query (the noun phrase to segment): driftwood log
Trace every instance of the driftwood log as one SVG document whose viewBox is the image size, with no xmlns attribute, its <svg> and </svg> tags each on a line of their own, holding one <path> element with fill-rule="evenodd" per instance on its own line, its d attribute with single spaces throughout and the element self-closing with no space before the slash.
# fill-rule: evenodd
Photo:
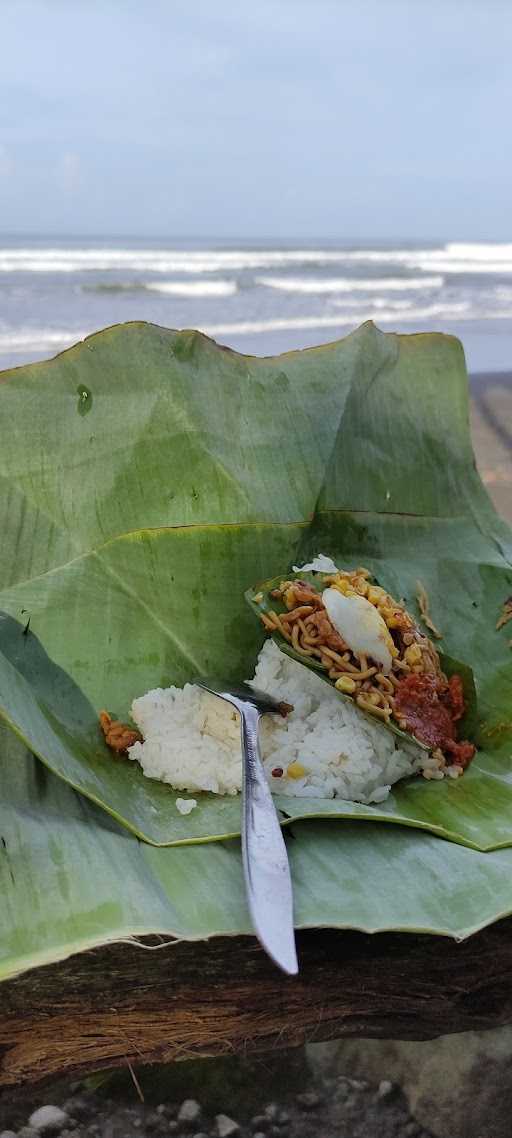
<svg viewBox="0 0 512 1138">
<path fill-rule="evenodd" d="M 126 1064 L 154 1063 L 225 1054 L 258 1052 L 345 1036 L 423 1040 L 447 1033 L 494 1027 L 512 1022 L 512 919 L 503 920 L 461 944 L 443 938 L 393 934 L 377 935 L 321 930 L 298 933 L 301 972 L 298 978 L 282 977 L 252 938 L 221 938 L 199 943 L 174 943 L 151 953 L 125 943 L 94 950 L 25 974 L 0 986 L 0 1088 L 63 1076 L 82 1076 L 94 1070 Z"/>
</svg>

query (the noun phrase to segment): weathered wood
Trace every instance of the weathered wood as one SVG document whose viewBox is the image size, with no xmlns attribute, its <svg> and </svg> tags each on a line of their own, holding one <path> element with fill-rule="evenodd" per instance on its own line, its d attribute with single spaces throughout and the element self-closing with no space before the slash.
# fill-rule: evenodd
<svg viewBox="0 0 512 1138">
<path fill-rule="evenodd" d="M 300 977 L 286 978 L 275 969 L 252 938 L 218 938 L 206 943 L 175 943 L 152 953 L 127 944 L 110 945 L 25 974 L 0 986 L 0 1087 L 65 1075 L 81 1076 L 93 1070 L 127 1063 L 151 1063 L 238 1052 L 248 1053 L 344 1036 L 359 1036 L 421 1040 L 452 1032 L 489 1028 L 512 1022 L 512 919 L 507 919 L 458 945 L 448 939 L 394 934 L 370 936 L 353 932 L 311 931 L 299 934 Z"/>
</svg>

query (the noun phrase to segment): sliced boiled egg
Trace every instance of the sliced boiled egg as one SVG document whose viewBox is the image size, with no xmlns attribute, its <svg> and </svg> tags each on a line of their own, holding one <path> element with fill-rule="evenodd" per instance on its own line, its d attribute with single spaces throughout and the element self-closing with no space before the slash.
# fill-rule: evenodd
<svg viewBox="0 0 512 1138">
<path fill-rule="evenodd" d="M 353 653 L 370 657 L 379 664 L 385 676 L 391 670 L 394 645 L 386 623 L 376 608 L 365 598 L 359 595 L 344 595 L 334 588 L 326 588 L 321 596 L 330 621 Z"/>
</svg>

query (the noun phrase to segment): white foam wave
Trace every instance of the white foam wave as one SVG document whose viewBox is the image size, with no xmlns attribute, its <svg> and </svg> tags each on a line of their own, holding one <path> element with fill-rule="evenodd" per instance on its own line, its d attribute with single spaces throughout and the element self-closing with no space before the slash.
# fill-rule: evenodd
<svg viewBox="0 0 512 1138">
<path fill-rule="evenodd" d="M 474 243 L 451 242 L 445 246 L 446 253 L 467 260 L 493 261 L 495 262 L 501 260 L 512 261 L 512 243 L 486 243 L 482 242 Z"/>
<path fill-rule="evenodd" d="M 492 271 L 499 271 L 496 266 L 512 265 L 512 243 L 465 243 L 451 242 L 444 245 L 428 248 L 367 249 L 349 250 L 345 252 L 345 260 L 354 262 L 387 264 L 397 263 L 409 267 L 432 264 L 482 266 L 493 265 Z"/>
<path fill-rule="evenodd" d="M 445 274 L 465 274 L 470 275 L 491 274 L 496 275 L 512 272 L 512 261 L 501 260 L 494 262 L 486 262 L 478 260 L 468 260 L 444 259 L 438 255 L 435 259 L 419 258 L 410 263 L 410 267 L 426 271 L 441 272 Z"/>
<path fill-rule="evenodd" d="M 235 281 L 217 279 L 208 281 L 168 281 L 146 282 L 144 286 L 148 290 L 179 297 L 194 298 L 233 296 L 237 291 L 237 285 Z"/>
<path fill-rule="evenodd" d="M 483 244 L 449 243 L 444 246 L 431 249 L 421 249 L 355 250 L 346 253 L 346 261 L 362 264 L 399 265 L 405 269 L 446 274 L 494 274 L 512 272 L 512 244 Z"/>
<path fill-rule="evenodd" d="M 0 352 L 10 352 L 14 353 L 42 351 L 68 347 L 84 339 L 92 330 L 86 331 L 67 329 L 26 328 L 0 331 Z"/>
<path fill-rule="evenodd" d="M 323 294 L 360 291 L 371 292 L 405 291 L 429 288 L 440 288 L 443 284 L 443 277 L 439 276 L 408 278 L 398 278 L 362 279 L 340 278 L 321 279 L 297 277 L 277 277 L 259 276 L 255 278 L 257 283 L 267 287 L 284 291 L 312 294 Z"/>
<path fill-rule="evenodd" d="M 452 242 L 432 248 L 328 249 L 319 247 L 315 249 L 198 249 L 95 247 L 62 248 L 57 246 L 46 248 L 27 246 L 18 248 L 0 247 L 0 272 L 67 273 L 86 271 L 123 271 L 195 274 L 223 271 L 257 270 L 298 265 L 315 265 L 319 266 L 360 264 L 399 265 L 407 269 L 439 273 L 483 273 L 512 272 L 512 243 L 474 243 Z"/>
<path fill-rule="evenodd" d="M 422 307 L 414 307 L 398 311 L 394 308 L 371 307 L 357 311 L 340 311 L 335 315 L 325 315 L 271 319 L 263 321 L 248 321 L 210 325 L 202 328 L 210 336 L 242 335 L 281 331 L 354 326 L 367 320 L 374 320 L 379 324 L 387 322 L 420 322 L 434 318 L 441 321 L 457 321 L 474 319 L 477 315 L 466 302 L 449 304 L 433 304 Z M 486 318 L 512 318 L 512 309 L 506 311 L 485 313 Z"/>
<path fill-rule="evenodd" d="M 164 273 L 206 273 L 227 270 L 237 271 L 278 267 L 296 264 L 318 264 L 343 263 L 346 258 L 343 251 L 333 250 L 203 250 L 92 248 L 33 248 L 28 247 L 14 249 L 0 248 L 0 272 L 52 272 L 109 271 L 113 270 Z"/>
<path fill-rule="evenodd" d="M 372 297 L 369 303 L 374 309 L 383 309 L 401 312 L 402 311 L 414 308 L 415 301 L 411 298 L 402 298 L 396 299 L 389 297 Z M 361 306 L 365 301 L 360 297 L 352 298 L 343 295 L 343 298 L 332 297 L 331 302 L 331 306 L 337 308 L 348 309 L 352 308 L 361 310 Z"/>
</svg>

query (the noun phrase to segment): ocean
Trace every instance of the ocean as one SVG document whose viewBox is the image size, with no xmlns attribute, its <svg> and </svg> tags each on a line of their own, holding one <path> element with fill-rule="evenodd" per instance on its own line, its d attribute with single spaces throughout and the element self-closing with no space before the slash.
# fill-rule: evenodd
<svg viewBox="0 0 512 1138">
<path fill-rule="evenodd" d="M 456 334 L 463 342 L 470 372 L 508 371 L 512 363 L 512 244 L 448 243 L 313 242 L 116 239 L 0 238 L 0 369 L 51 356 L 100 328 L 122 321 L 144 320 L 175 328 L 197 328 L 241 352 L 266 355 L 336 339 L 370 318 L 384 331 L 412 332 L 434 330 Z"/>
</svg>

